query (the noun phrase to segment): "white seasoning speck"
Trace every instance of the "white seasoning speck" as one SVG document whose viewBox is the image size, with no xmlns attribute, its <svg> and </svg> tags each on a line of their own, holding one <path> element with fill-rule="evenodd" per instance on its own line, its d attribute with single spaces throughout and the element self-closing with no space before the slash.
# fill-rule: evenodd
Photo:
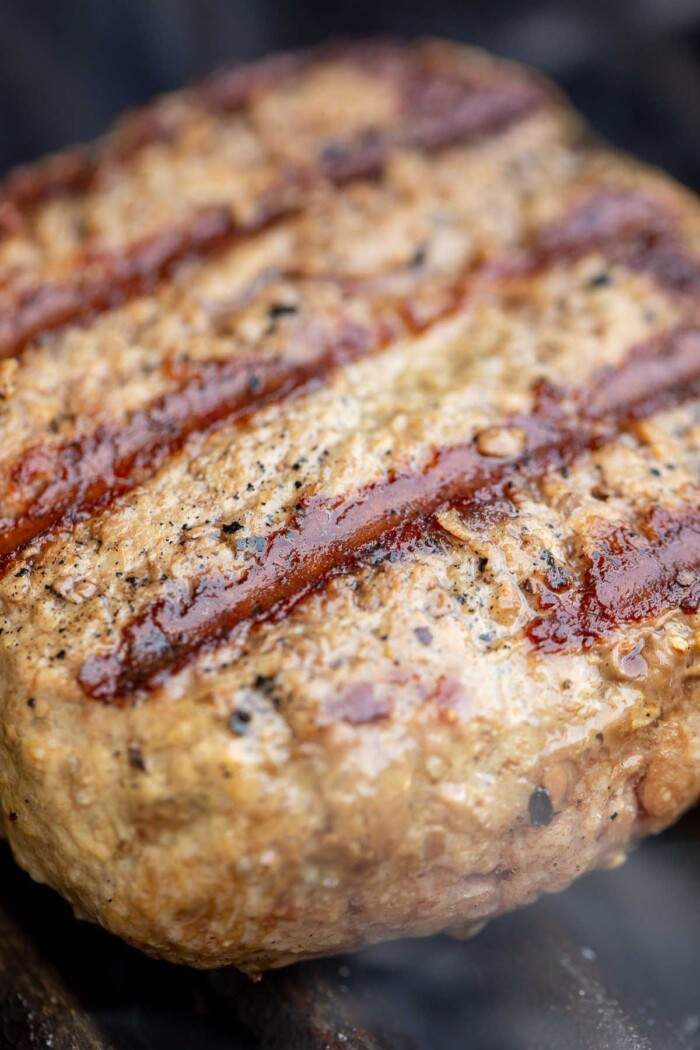
<svg viewBox="0 0 700 1050">
<path fill-rule="evenodd" d="M 525 450 L 526 442 L 525 432 L 520 428 L 489 427 L 478 434 L 476 440 L 477 449 L 481 455 L 496 458 L 509 458 L 519 455 Z"/>
<path fill-rule="evenodd" d="M 78 578 L 67 575 L 63 575 L 54 580 L 52 586 L 53 591 L 66 601 L 76 605 L 88 600 L 96 594 L 97 590 L 97 585 L 94 581 L 83 578 Z"/>
</svg>

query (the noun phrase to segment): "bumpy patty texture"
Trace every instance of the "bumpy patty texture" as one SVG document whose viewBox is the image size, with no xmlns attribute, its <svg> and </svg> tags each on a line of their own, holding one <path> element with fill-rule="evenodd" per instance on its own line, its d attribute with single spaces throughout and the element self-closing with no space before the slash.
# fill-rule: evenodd
<svg viewBox="0 0 700 1050">
<path fill-rule="evenodd" d="M 10 174 L 0 194 L 0 789 L 2 824 L 18 862 L 86 915 L 150 953 L 202 967 L 233 963 L 251 972 L 389 937 L 471 928 L 596 866 L 617 864 L 633 841 L 670 823 L 700 791 L 700 211 L 694 197 L 664 177 L 598 146 L 555 89 L 534 75 L 449 43 L 375 41 L 331 46 L 222 72 L 127 116 L 95 147 L 67 152 Z"/>
</svg>

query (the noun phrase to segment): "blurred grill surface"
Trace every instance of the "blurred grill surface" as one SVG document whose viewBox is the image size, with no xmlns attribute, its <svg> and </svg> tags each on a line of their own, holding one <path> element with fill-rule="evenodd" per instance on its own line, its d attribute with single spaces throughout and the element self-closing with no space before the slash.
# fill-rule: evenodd
<svg viewBox="0 0 700 1050">
<path fill-rule="evenodd" d="M 30 883 L 3 851 L 0 862 L 6 922 L 0 913 L 0 1044 L 18 1050 L 35 1047 L 116 1050 L 462 1050 L 662 1050 L 700 1048 L 700 816 L 692 815 L 669 833 L 645 845 L 622 870 L 589 876 L 571 890 L 497 922 L 471 942 L 442 939 L 377 946 L 353 957 L 299 966 L 254 985 L 229 973 L 202 974 L 150 961 L 99 930 L 76 922 L 55 895 Z M 580 0 L 455 4 L 449 0 L 404 0 L 400 3 L 261 0 L 73 0 L 69 5 L 47 0 L 0 0 L 0 166 L 6 167 L 72 141 L 93 138 L 118 111 L 219 63 L 346 33 L 444 33 L 538 66 L 558 80 L 600 134 L 660 165 L 700 190 L 700 0 Z"/>
</svg>

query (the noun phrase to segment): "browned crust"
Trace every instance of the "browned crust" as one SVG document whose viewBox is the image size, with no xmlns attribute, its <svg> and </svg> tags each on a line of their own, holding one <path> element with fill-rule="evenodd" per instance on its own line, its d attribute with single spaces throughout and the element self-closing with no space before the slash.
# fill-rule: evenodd
<svg viewBox="0 0 700 1050">
<path fill-rule="evenodd" d="M 602 638 L 614 635 L 621 625 L 651 620 L 670 608 L 678 607 L 686 614 L 695 613 L 700 605 L 700 581 L 696 575 L 700 564 L 700 512 L 694 508 L 677 515 L 659 508 L 652 508 L 633 525 L 614 526 L 596 536 L 594 547 L 586 556 L 586 566 L 579 580 L 566 579 L 561 586 L 543 586 L 538 593 L 539 605 L 545 614 L 530 625 L 526 634 L 537 649 L 546 654 L 588 649 Z"/>
<path fill-rule="evenodd" d="M 291 214 L 300 207 L 309 189 L 322 182 L 337 184 L 380 176 L 387 159 L 396 149 L 413 148 L 430 153 L 496 133 L 522 119 L 551 99 L 551 91 L 535 80 L 512 74 L 490 79 L 472 77 L 417 52 L 359 45 L 339 53 L 355 62 L 368 64 L 371 71 L 398 81 L 400 101 L 395 126 L 383 131 L 364 132 L 342 146 L 328 145 L 307 169 L 288 170 L 273 200 L 260 200 L 255 216 L 242 226 L 233 221 L 227 208 L 211 208 L 184 221 L 179 229 L 169 229 L 118 252 L 88 251 L 73 263 L 74 275 L 59 283 L 24 286 L 17 294 L 8 288 L 0 331 L 0 358 L 14 355 L 38 335 L 112 307 L 116 303 L 146 292 L 185 258 L 209 256 L 235 240 L 256 235 L 262 228 Z M 0 214 L 5 229 L 12 232 L 21 211 L 54 194 L 85 190 L 97 176 L 101 165 L 114 165 L 114 148 L 107 146 L 101 159 L 93 162 L 80 154 L 70 154 L 45 162 L 44 166 L 21 170 L 10 176 Z M 254 87 L 274 77 L 294 74 L 310 62 L 310 57 L 282 56 L 269 67 L 237 71 L 198 90 L 207 105 L 231 107 L 235 98 L 243 103 Z M 116 151 L 130 155 L 159 131 L 149 130 L 155 117 L 147 112 L 132 120 L 129 146 L 117 144 Z"/>
<path fill-rule="evenodd" d="M 79 378 L 91 339 L 49 342 L 18 365 L 20 405 L 10 412 L 12 438 L 22 449 L 4 505 L 21 508 L 4 535 L 8 559 L 32 536 L 18 571 L 2 580 L 10 621 L 3 640 L 5 696 L 3 795 L 9 833 L 21 862 L 107 926 L 149 950 L 201 966 L 237 962 L 251 969 L 406 932 L 427 933 L 453 922 L 475 922 L 567 883 L 583 869 L 615 857 L 635 835 L 670 821 L 697 792 L 697 723 L 689 696 L 697 647 L 676 590 L 700 553 L 690 482 L 698 447 L 684 439 L 667 516 L 647 513 L 658 487 L 648 478 L 620 482 L 623 529 L 603 529 L 592 476 L 651 470 L 657 454 L 635 445 L 631 435 L 654 431 L 645 418 L 700 394 L 694 212 L 661 183 L 572 149 L 565 116 L 563 161 L 584 170 L 564 187 L 601 187 L 555 224 L 541 190 L 506 229 L 505 243 L 519 247 L 487 260 L 483 242 L 468 273 L 446 252 L 449 279 L 417 264 L 416 280 L 356 281 L 360 317 L 369 321 L 343 358 L 344 309 L 326 347 L 329 367 L 364 355 L 407 332 L 409 345 L 333 378 L 334 388 L 262 416 L 252 428 L 193 444 L 142 492 L 70 535 L 70 526 L 150 476 L 190 436 L 326 377 L 322 354 L 300 375 L 274 356 L 275 340 L 252 341 L 268 362 L 260 389 L 249 359 L 196 361 L 204 343 L 192 341 L 194 361 L 177 362 L 159 331 L 144 347 L 157 368 L 150 405 L 138 391 L 82 440 L 94 387 Z M 594 624 L 606 644 L 560 656 L 540 656 L 524 638 L 525 623 L 568 615 L 567 600 L 587 629 L 586 608 L 618 604 L 618 625 L 670 608 L 671 615 L 627 631 Z M 37 419 L 70 438 L 36 442 L 38 430 L 18 425 L 35 360 L 44 379 L 54 350 L 70 359 L 79 392 L 41 399 Z M 350 146 L 293 175 L 289 207 L 304 206 L 311 181 L 355 177 L 357 151 Z M 448 108 L 460 112 L 460 86 L 440 68 L 414 107 L 426 129 Z M 627 666 L 608 688 L 603 660 L 628 637 L 641 638 L 650 678 L 640 685 Z M 320 404 L 318 452 L 302 481 L 276 474 L 291 469 Z M 485 297 L 426 343 L 410 338 L 462 306 L 474 280 Z M 156 236 L 135 288 L 176 266 Z M 340 405 L 368 420 L 376 403 L 377 431 L 357 442 Z M 437 344 L 448 371 L 433 385 L 418 355 Z M 223 209 L 213 209 L 213 238 L 246 236 Z M 515 134 L 515 168 L 525 139 L 526 173 L 536 182 L 527 127 Z M 407 435 L 384 424 L 406 391 Z M 600 374 L 574 360 L 579 346 L 614 366 Z M 91 253 L 92 280 L 123 258 Z M 465 404 L 465 418 L 445 426 L 438 413 Z M 44 551 L 41 537 L 59 524 L 67 533 Z M 481 310 L 498 338 L 480 345 Z M 501 583 L 516 603 L 499 619 Z M 609 562 L 590 571 L 596 538 Z M 387 397 L 372 388 L 374 369 L 390 383 Z M 359 150 L 376 162 L 376 139 L 370 136 Z M 159 682 L 165 687 L 146 703 L 131 703 Z M 561 316 L 571 329 L 547 343 Z M 532 128 L 550 142 L 547 115 Z M 199 654 L 203 659 L 181 676 L 172 673 Z M 259 221 L 278 221 L 264 199 Z M 127 381 L 147 376 L 140 357 Z M 619 360 L 626 345 L 658 334 Z M 456 330 L 466 341 L 449 361 Z M 84 703 L 77 675 L 85 691 L 106 702 Z M 508 368 L 524 368 L 510 390 Z M 87 459 L 106 456 L 103 475 Z M 54 487 L 40 492 L 44 466 Z M 552 790 L 544 812 L 532 803 Z M 124 344 L 121 329 L 108 358 Z"/>
<path fill-rule="evenodd" d="M 541 230 L 530 249 L 483 262 L 448 280 L 441 309 L 427 321 L 412 316 L 412 292 L 393 298 L 365 286 L 364 295 L 372 305 L 373 322 L 363 328 L 341 319 L 335 324 L 336 335 L 319 346 L 316 357 L 304 362 L 225 360 L 189 366 L 185 382 L 129 417 L 122 425 L 106 423 L 89 432 L 59 444 L 45 442 L 28 448 L 9 470 L 11 499 L 24 508 L 15 520 L 0 521 L 0 570 L 7 569 L 24 546 L 59 524 L 64 527 L 98 511 L 154 473 L 171 454 L 182 448 L 188 437 L 252 411 L 273 399 L 279 401 L 291 396 L 311 381 L 319 382 L 337 366 L 376 351 L 403 334 L 415 334 L 441 322 L 465 304 L 481 277 L 495 284 L 531 274 L 597 249 L 679 292 L 688 293 L 700 280 L 700 264 L 685 253 L 676 240 L 673 217 L 636 192 L 622 192 L 613 187 L 598 191 L 558 222 Z M 606 403 L 617 397 L 629 404 L 628 384 L 638 378 L 644 390 L 661 389 L 669 377 L 663 352 L 648 346 L 645 359 L 634 357 L 597 392 L 597 414 L 606 415 Z M 200 229 L 200 241 L 226 239 L 227 216 L 213 213 Z M 165 266 L 181 241 L 171 237 L 171 249 L 159 254 L 157 246 L 145 247 L 144 256 Z M 34 494 L 40 478 L 49 479 L 38 495 Z M 671 255 L 677 264 L 668 268 L 664 265 Z M 692 373 L 692 360 L 686 364 Z"/>
<path fill-rule="evenodd" d="M 506 420 L 503 427 L 523 435 L 522 451 L 508 459 L 481 454 L 478 443 L 441 450 L 421 473 L 398 476 L 336 504 L 321 498 L 301 507 L 297 515 L 265 543 L 254 564 L 240 579 L 201 576 L 190 598 L 177 605 L 168 600 L 158 600 L 124 627 L 119 647 L 111 653 L 86 658 L 78 679 L 86 694 L 107 701 L 127 697 L 162 683 L 163 675 L 179 669 L 204 647 L 227 637 L 241 622 L 264 619 L 283 605 L 285 610 L 331 575 L 352 565 L 370 546 L 378 543 L 399 550 L 416 539 L 403 531 L 408 523 L 419 523 L 423 535 L 429 517 L 450 504 L 490 501 L 509 493 L 518 481 L 541 478 L 555 466 L 571 463 L 579 454 L 613 440 L 633 418 L 652 413 L 661 405 L 679 404 L 700 394 L 700 329 L 679 328 L 645 348 L 634 348 L 620 367 L 590 389 L 542 400 L 529 417 Z M 586 621 L 585 632 L 599 638 L 603 623 L 616 625 L 655 614 L 675 603 L 674 572 L 695 565 L 700 559 L 697 522 L 690 520 L 685 527 L 672 522 L 646 559 L 629 566 L 630 579 L 619 579 L 620 592 L 609 594 L 604 615 Z M 636 572 L 643 578 L 649 574 L 648 560 L 658 568 L 650 586 L 651 594 L 633 585 Z M 632 587 L 628 606 L 619 597 Z M 585 584 L 584 601 L 590 595 L 592 583 Z"/>
<path fill-rule="evenodd" d="M 55 196 L 79 195 L 89 189 L 98 178 L 117 164 L 123 164 L 149 145 L 170 138 L 176 131 L 176 119 L 165 112 L 162 101 L 157 99 L 132 111 L 120 119 L 114 130 L 98 148 L 66 150 L 36 163 L 18 165 L 8 173 L 0 190 L 0 210 L 14 211 L 16 222 L 21 223 L 25 215 L 38 205 Z M 313 63 L 348 50 L 348 45 L 325 45 L 303 52 L 284 53 L 214 73 L 180 93 L 182 99 L 190 100 L 201 108 L 216 112 L 234 113 L 245 107 L 255 89 L 272 86 L 280 80 L 300 74 Z M 368 55 L 381 46 L 390 49 L 388 42 L 366 45 Z"/>
<path fill-rule="evenodd" d="M 180 386 L 133 413 L 123 425 L 104 423 L 92 432 L 57 445 L 41 444 L 30 447 L 10 469 L 11 491 L 15 497 L 31 492 L 41 478 L 48 482 L 39 496 L 30 501 L 25 511 L 13 522 L 0 522 L 0 568 L 9 568 L 15 555 L 30 541 L 47 534 L 55 525 L 65 526 L 98 512 L 152 474 L 194 434 L 207 431 L 221 423 L 241 418 L 272 401 L 281 401 L 322 380 L 330 370 L 372 352 L 385 344 L 392 330 L 380 320 L 372 329 L 341 320 L 335 327 L 333 338 L 319 347 L 316 357 L 301 361 L 260 360 L 253 357 L 198 362 L 178 371 L 186 375 Z"/>
<path fill-rule="evenodd" d="M 0 359 L 13 356 L 29 342 L 44 333 L 115 307 L 127 299 L 149 291 L 158 281 L 167 276 L 178 263 L 193 256 L 212 255 L 233 243 L 236 237 L 249 236 L 264 229 L 270 220 L 269 216 L 261 215 L 252 226 L 244 231 L 238 228 L 226 209 L 211 208 L 204 211 L 178 229 L 174 229 L 131 246 L 127 252 L 89 252 L 75 265 L 76 277 L 61 284 L 47 284 L 23 289 L 3 313 L 0 323 Z"/>
<path fill-rule="evenodd" d="M 343 61 L 400 85 L 407 114 L 411 116 L 414 126 L 405 128 L 404 137 L 409 143 L 413 135 L 419 148 L 439 148 L 449 143 L 450 137 L 497 130 L 500 122 L 509 122 L 555 92 L 549 85 L 524 76 L 503 78 L 494 95 L 490 90 L 491 85 L 468 81 L 459 71 L 411 46 L 387 37 L 361 41 L 337 40 L 301 51 L 280 53 L 210 74 L 179 93 L 180 101 L 209 112 L 231 114 L 244 110 L 256 92 L 299 77 L 312 67 L 330 61 Z M 69 149 L 36 163 L 19 165 L 8 173 L 0 190 L 0 206 L 11 205 L 20 215 L 53 196 L 81 194 L 114 166 L 130 160 L 144 147 L 173 136 L 184 118 L 181 113 L 169 113 L 160 98 L 128 113 L 96 149 Z M 327 166 L 326 172 L 337 171 L 341 158 L 336 154 L 320 158 Z M 357 145 L 365 153 L 372 148 L 372 138 Z M 358 164 L 363 171 L 366 160 Z"/>
</svg>

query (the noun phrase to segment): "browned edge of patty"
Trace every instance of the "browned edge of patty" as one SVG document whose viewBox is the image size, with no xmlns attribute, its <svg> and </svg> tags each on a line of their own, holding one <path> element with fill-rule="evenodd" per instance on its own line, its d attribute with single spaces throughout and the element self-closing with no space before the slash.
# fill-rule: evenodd
<svg viewBox="0 0 700 1050">
<path fill-rule="evenodd" d="M 326 143 L 310 167 L 286 170 L 274 194 L 259 201 L 254 215 L 244 223 L 236 222 L 227 206 L 205 208 L 180 224 L 119 251 L 89 246 L 74 262 L 74 275 L 59 283 L 5 289 L 10 299 L 0 321 L 0 358 L 14 355 L 39 334 L 85 318 L 149 290 L 185 259 L 212 255 L 295 213 L 309 189 L 324 182 L 340 185 L 351 180 L 380 177 L 388 157 L 397 149 L 410 148 L 432 153 L 459 143 L 473 142 L 507 128 L 556 97 L 553 88 L 525 74 L 507 70 L 497 77 L 473 76 L 410 47 L 366 44 L 348 45 L 339 54 L 399 83 L 400 115 L 394 128 L 359 133 L 351 143 Z M 0 200 L 0 221 L 4 213 L 6 229 L 12 229 L 6 218 L 18 199 L 33 207 L 50 193 L 77 192 L 88 189 L 95 175 L 88 177 L 80 160 L 65 158 L 47 162 L 43 178 L 39 169 L 11 177 L 4 204 Z M 208 89 L 195 89 L 208 106 L 228 94 L 244 103 L 254 87 L 309 66 L 327 51 L 307 55 L 282 57 L 256 72 L 254 67 L 210 83 Z M 94 161 L 97 167 L 116 163 L 108 144 L 102 160 Z"/>
</svg>

